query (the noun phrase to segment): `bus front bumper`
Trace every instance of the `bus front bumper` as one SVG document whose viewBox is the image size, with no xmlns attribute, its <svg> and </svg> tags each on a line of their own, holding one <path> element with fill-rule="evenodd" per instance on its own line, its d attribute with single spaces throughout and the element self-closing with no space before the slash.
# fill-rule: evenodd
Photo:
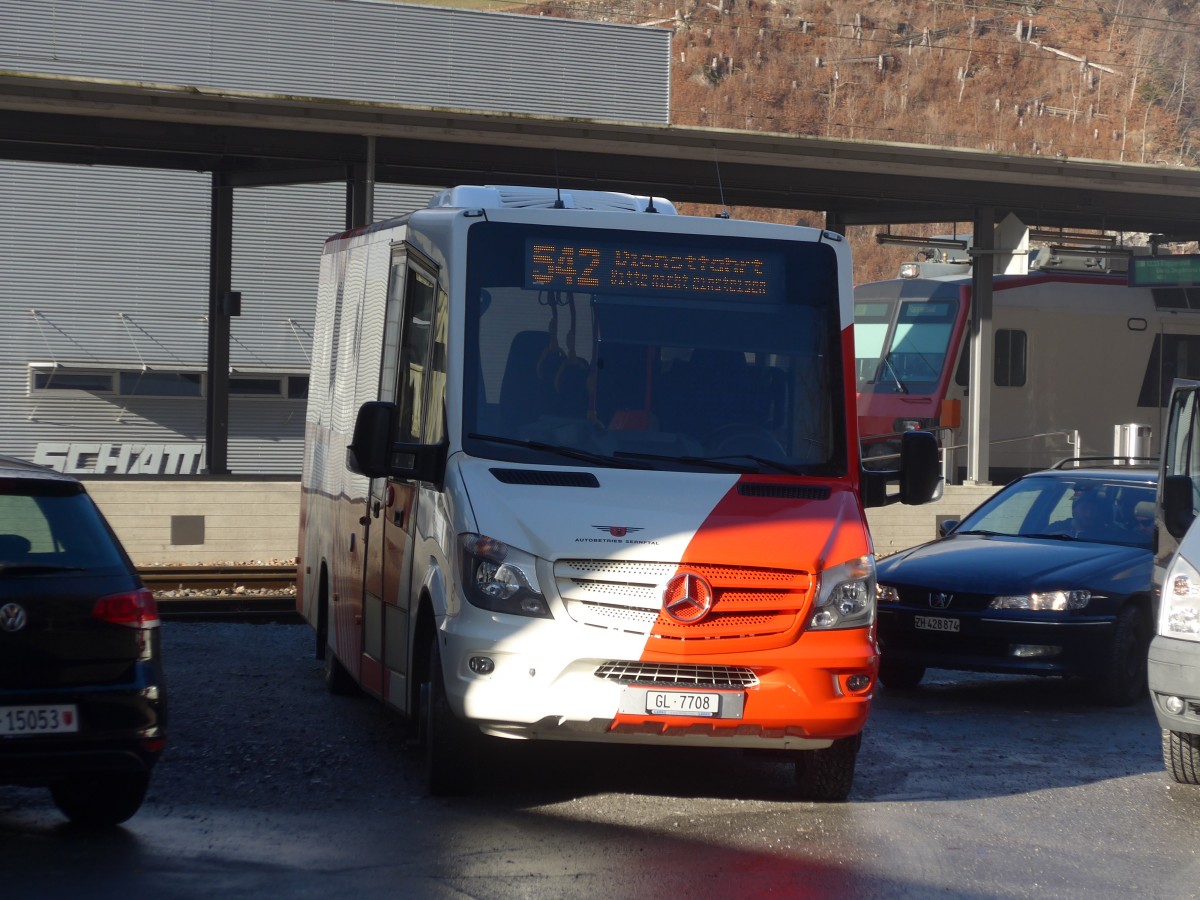
<svg viewBox="0 0 1200 900">
<path fill-rule="evenodd" d="M 777 649 L 743 653 L 647 659 L 646 637 L 542 620 L 510 622 L 515 617 L 486 615 L 485 627 L 471 627 L 479 615 L 473 611 L 445 620 L 441 632 L 446 692 L 454 712 L 490 735 L 509 738 L 784 749 L 818 749 L 862 731 L 869 713 L 878 660 L 867 628 L 803 633 L 794 643 Z M 638 679 L 637 672 L 663 664 L 736 672 L 745 681 L 731 686 Z M 511 624 L 501 638 L 496 626 Z"/>
</svg>

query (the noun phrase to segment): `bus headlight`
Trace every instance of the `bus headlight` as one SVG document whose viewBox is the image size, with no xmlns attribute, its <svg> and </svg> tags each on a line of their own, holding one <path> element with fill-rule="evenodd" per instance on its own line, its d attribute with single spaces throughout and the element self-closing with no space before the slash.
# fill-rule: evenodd
<svg viewBox="0 0 1200 900">
<path fill-rule="evenodd" d="M 466 601 L 479 608 L 514 615 L 545 618 L 553 618 L 536 576 L 536 558 L 532 555 L 516 549 L 488 536 L 468 533 L 460 536 L 462 583 Z"/>
<path fill-rule="evenodd" d="M 869 626 L 874 620 L 876 607 L 876 587 L 875 564 L 873 556 L 866 555 L 824 570 L 819 576 L 813 613 L 810 617 L 809 627 L 813 629 L 843 629 Z"/>
</svg>

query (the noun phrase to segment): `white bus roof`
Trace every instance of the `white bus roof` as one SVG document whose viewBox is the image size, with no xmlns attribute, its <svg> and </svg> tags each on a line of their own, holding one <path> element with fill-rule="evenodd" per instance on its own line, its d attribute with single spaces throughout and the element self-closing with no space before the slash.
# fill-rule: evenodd
<svg viewBox="0 0 1200 900">
<path fill-rule="evenodd" d="M 654 212 L 671 215 L 677 214 L 674 204 L 664 198 L 637 196 L 626 193 L 515 186 L 477 186 L 463 185 L 444 190 L 434 195 L 429 202 L 429 207 L 474 208 L 494 209 L 501 208 L 556 208 L 640 212 Z"/>
</svg>

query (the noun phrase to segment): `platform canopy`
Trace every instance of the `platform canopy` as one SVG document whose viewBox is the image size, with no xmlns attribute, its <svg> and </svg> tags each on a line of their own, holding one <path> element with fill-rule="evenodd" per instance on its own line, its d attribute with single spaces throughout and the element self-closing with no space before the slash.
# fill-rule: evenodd
<svg viewBox="0 0 1200 900">
<path fill-rule="evenodd" d="M 994 209 L 998 220 L 1010 212 L 1032 227 L 1112 230 L 1163 234 L 1167 240 L 1191 240 L 1200 233 L 1200 170 L 873 142 L 830 140 L 799 135 L 521 115 L 202 89 L 184 86 L 14 73 L 0 74 L 0 158 L 81 164 L 131 165 L 221 173 L 229 185 L 344 180 L 372 164 L 369 179 L 406 184 L 507 183 L 621 190 L 701 203 L 822 211 L 842 225 L 966 221 L 981 207 Z"/>
</svg>

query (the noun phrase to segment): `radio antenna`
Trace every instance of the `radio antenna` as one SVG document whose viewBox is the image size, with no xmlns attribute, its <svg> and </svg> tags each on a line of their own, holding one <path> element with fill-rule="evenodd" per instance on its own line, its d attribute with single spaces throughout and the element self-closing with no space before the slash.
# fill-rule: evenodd
<svg viewBox="0 0 1200 900">
<path fill-rule="evenodd" d="M 726 204 L 720 172 L 719 161 L 716 147 L 714 145 L 714 162 L 719 191 L 721 210 L 715 217 L 725 219 L 729 219 L 730 215 Z"/>
<path fill-rule="evenodd" d="M 557 147 L 553 152 L 555 177 L 556 199 L 552 208 L 559 209 L 565 208 L 561 196 L 561 186 L 559 177 L 558 154 Z"/>
</svg>

